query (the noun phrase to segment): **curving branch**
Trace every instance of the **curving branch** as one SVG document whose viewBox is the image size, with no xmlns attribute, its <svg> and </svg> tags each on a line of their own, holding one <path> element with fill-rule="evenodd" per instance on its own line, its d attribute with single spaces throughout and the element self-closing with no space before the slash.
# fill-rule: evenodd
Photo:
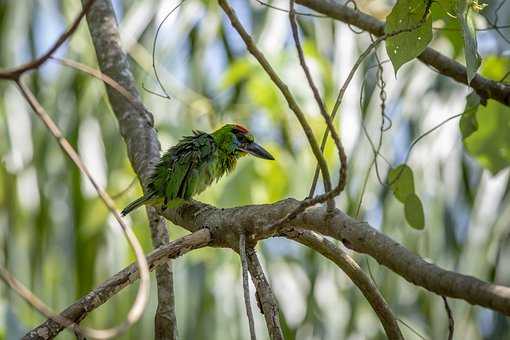
<svg viewBox="0 0 510 340">
<path fill-rule="evenodd" d="M 110 86 L 106 87 L 108 98 L 119 124 L 120 132 L 127 146 L 127 150 L 130 161 L 144 188 L 145 188 L 153 165 L 159 158 L 160 145 L 153 124 L 153 116 L 143 105 L 129 66 L 128 57 L 122 48 L 115 14 L 110 0 L 96 0 L 87 15 L 87 22 L 95 49 L 99 66 L 102 73 L 117 82 L 122 88 L 126 89 L 137 104 L 133 106 L 132 101 L 127 101 L 123 95 Z M 175 314 L 172 267 L 170 261 L 168 265 L 158 268 L 156 275 L 158 290 L 158 305 L 155 318 L 155 336 L 159 339 L 177 339 L 177 324 Z M 158 247 L 169 242 L 169 237 L 165 222 L 158 216 L 153 208 L 148 207 L 147 211 L 149 219 L 153 246 Z"/>
<path fill-rule="evenodd" d="M 318 162 L 324 181 L 324 187 L 327 192 L 331 192 L 331 180 L 327 164 L 311 128 L 306 118 L 304 113 L 299 106 L 290 91 L 288 87 L 276 73 L 262 52 L 257 47 L 253 39 L 243 26 L 234 10 L 226 0 L 217 0 L 220 6 L 229 19 L 232 25 L 244 42 L 248 50 L 256 59 L 283 95 L 288 104 L 289 108 L 293 111 L 301 126 L 307 138 L 313 153 Z M 329 201 L 330 208 L 334 208 L 333 201 Z"/>
<path fill-rule="evenodd" d="M 95 0 L 88 0 L 84 2 L 82 9 L 71 25 L 54 43 L 43 55 L 35 59 L 24 64 L 11 69 L 0 70 L 0 79 L 18 80 L 22 74 L 28 71 L 36 69 L 46 62 L 63 44 L 76 30 L 78 28 L 81 21 L 87 12 L 89 11 Z"/>
<path fill-rule="evenodd" d="M 437 294 L 464 300 L 472 304 L 486 307 L 510 316 L 510 288 L 485 282 L 473 277 L 446 270 L 426 261 L 389 237 L 373 228 L 368 223 L 355 220 L 336 208 L 331 214 L 322 206 L 308 209 L 286 225 L 317 232 L 337 239 L 355 251 L 369 255 L 408 281 Z M 273 236 L 267 225 L 285 216 L 300 205 L 300 201 L 291 198 L 271 204 L 253 205 L 225 209 L 221 209 L 198 202 L 173 210 L 168 210 L 161 213 L 174 223 L 192 231 L 198 230 L 206 225 L 211 229 L 212 244 L 235 249 L 238 237 L 233 229 L 240 228 L 252 239 L 258 240 Z"/>
<path fill-rule="evenodd" d="M 311 248 L 320 253 L 333 262 L 347 275 L 360 290 L 371 305 L 381 322 L 385 330 L 388 339 L 404 339 L 397 322 L 396 318 L 376 286 L 353 259 L 339 247 L 324 237 L 313 232 L 305 230 L 299 230 L 293 229 L 283 233 L 283 235 Z"/>
<path fill-rule="evenodd" d="M 298 27 L 296 16 L 296 12 L 294 8 L 295 0 L 290 0 L 289 20 L 291 25 L 291 30 L 301 67 L 306 77 L 309 87 L 311 90 L 320 112 L 326 122 L 327 126 L 326 133 L 330 132 L 337 148 L 340 162 L 338 193 L 340 193 L 345 187 L 347 180 L 347 157 L 343 145 L 340 140 L 340 138 L 333 125 L 333 121 L 335 110 L 329 117 L 324 103 L 321 97 L 318 89 L 314 82 L 313 78 L 307 64 L 299 38 Z M 314 175 L 312 186 L 310 190 L 309 197 L 313 197 L 319 174 L 319 168 L 317 165 Z M 327 138 L 327 134 L 322 140 L 320 148 L 322 153 L 324 152 Z"/>
<path fill-rule="evenodd" d="M 335 19 L 359 28 L 379 37 L 384 35 L 384 23 L 373 17 L 358 10 L 353 9 L 346 5 L 327 0 L 294 0 L 299 4 Z M 467 85 L 467 74 L 465 66 L 433 49 L 428 46 L 418 58 L 422 62 L 433 67 L 436 71 L 445 76 L 449 77 L 458 82 Z M 469 85 L 473 88 L 482 99 L 494 99 L 510 107 L 510 85 L 485 78 L 477 73 Z"/>
<path fill-rule="evenodd" d="M 89 313 L 103 304 L 125 287 L 139 279 L 139 273 L 135 264 L 131 264 L 101 284 L 93 290 L 61 312 L 60 316 L 78 323 L 86 317 Z M 171 259 L 179 257 L 187 253 L 192 250 L 207 246 L 211 240 L 209 231 L 206 229 L 202 229 L 171 242 L 160 247 L 151 252 L 146 258 L 150 271 L 163 266 Z M 54 337 L 63 330 L 62 326 L 58 323 L 50 319 L 46 321 L 26 334 L 22 340 L 37 339 L 48 339 Z"/>
</svg>

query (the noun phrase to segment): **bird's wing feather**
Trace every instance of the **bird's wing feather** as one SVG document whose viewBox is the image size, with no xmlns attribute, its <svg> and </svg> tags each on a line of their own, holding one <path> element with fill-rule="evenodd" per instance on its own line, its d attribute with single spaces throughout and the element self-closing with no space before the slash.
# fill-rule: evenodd
<svg viewBox="0 0 510 340">
<path fill-rule="evenodd" d="M 205 174 L 203 170 L 204 166 L 210 162 L 216 149 L 216 145 L 209 134 L 198 132 L 193 135 L 184 138 L 175 146 L 171 148 L 165 153 L 156 167 L 151 180 L 150 188 L 157 192 L 158 196 L 166 197 L 167 202 L 176 198 L 188 199 L 192 196 L 206 189 L 199 177 Z"/>
</svg>

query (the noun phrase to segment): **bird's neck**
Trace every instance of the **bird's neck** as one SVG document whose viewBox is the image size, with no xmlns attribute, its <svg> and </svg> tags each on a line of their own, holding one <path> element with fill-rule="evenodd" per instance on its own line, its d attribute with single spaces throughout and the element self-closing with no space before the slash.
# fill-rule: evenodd
<svg viewBox="0 0 510 340">
<path fill-rule="evenodd" d="M 233 171 L 237 163 L 237 159 L 239 158 L 238 152 L 224 152 L 226 151 L 220 149 L 219 151 L 219 155 L 218 159 L 219 163 L 219 167 L 222 173 L 221 175 Z"/>
</svg>

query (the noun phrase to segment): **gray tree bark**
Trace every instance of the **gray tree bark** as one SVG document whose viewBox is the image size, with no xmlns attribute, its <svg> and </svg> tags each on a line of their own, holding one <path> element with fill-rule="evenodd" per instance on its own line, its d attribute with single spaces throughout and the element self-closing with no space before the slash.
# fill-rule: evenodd
<svg viewBox="0 0 510 340">
<path fill-rule="evenodd" d="M 107 86 L 107 92 L 110 104 L 117 118 L 121 134 L 127 146 L 127 150 L 130 161 L 144 188 L 150 175 L 151 166 L 160 158 L 160 145 L 153 124 L 153 115 L 145 109 L 142 102 L 129 66 L 128 58 L 121 45 L 117 22 L 110 0 L 96 0 L 88 12 L 86 17 L 92 39 L 95 49 L 99 66 L 102 72 L 113 79 L 126 89 L 135 99 L 138 105 L 131 103 L 115 90 Z M 158 291 L 158 305 L 155 318 L 155 339 L 177 339 L 177 331 L 173 285 L 173 276 L 171 262 L 156 269 L 156 276 Z M 169 242 L 169 237 L 165 222 L 156 212 L 154 208 L 147 208 L 153 246 L 156 248 Z"/>
</svg>

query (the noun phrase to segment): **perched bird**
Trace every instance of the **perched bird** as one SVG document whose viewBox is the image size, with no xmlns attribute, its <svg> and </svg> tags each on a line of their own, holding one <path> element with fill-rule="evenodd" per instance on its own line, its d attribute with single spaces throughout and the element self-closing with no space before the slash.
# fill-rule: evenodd
<svg viewBox="0 0 510 340">
<path fill-rule="evenodd" d="M 254 137 L 245 127 L 235 124 L 228 124 L 209 134 L 201 131 L 193 131 L 193 135 L 184 137 L 178 144 L 170 148 L 161 158 L 155 167 L 145 194 L 125 207 L 121 214 L 125 216 L 135 209 L 145 204 L 154 205 L 163 204 L 162 209 L 171 208 L 176 208 L 195 195 L 199 194 L 215 181 L 219 180 L 223 175 L 232 171 L 235 167 L 238 159 L 248 154 L 265 159 L 274 160 L 273 156 L 261 146 L 254 142 Z"/>
</svg>

